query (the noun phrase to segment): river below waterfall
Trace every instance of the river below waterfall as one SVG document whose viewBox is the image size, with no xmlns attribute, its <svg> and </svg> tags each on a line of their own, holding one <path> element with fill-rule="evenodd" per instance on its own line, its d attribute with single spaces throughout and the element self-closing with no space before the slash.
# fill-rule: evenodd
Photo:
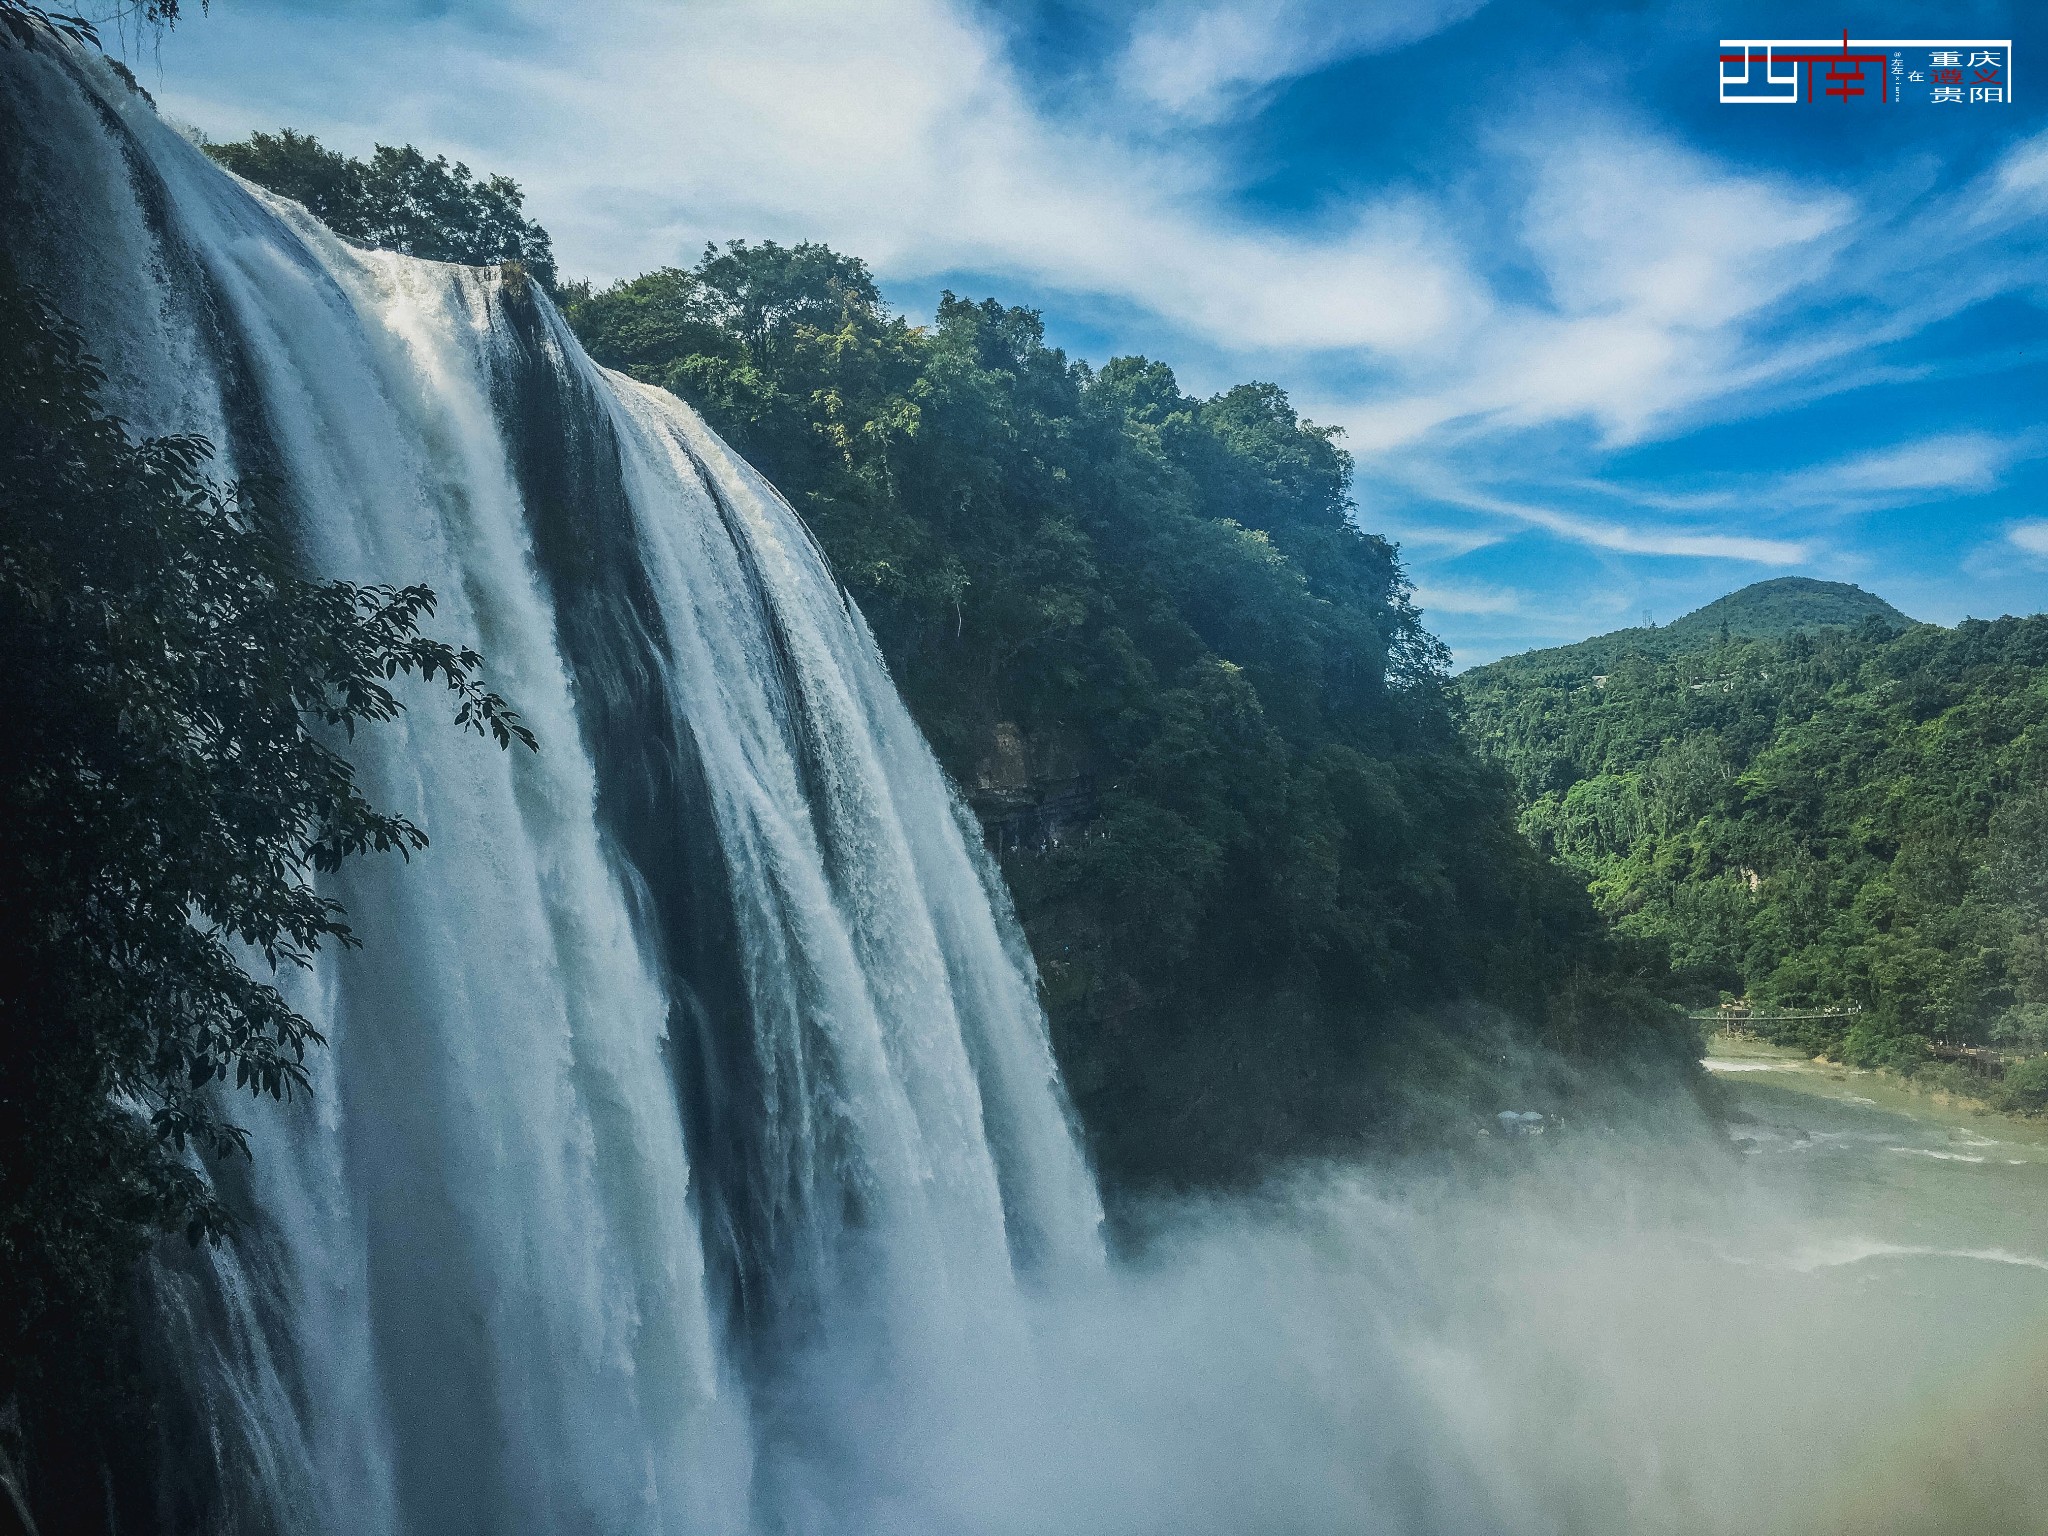
<svg viewBox="0 0 2048 1536">
<path fill-rule="evenodd" d="M 2048 1177 L 2048 1125 L 1985 1113 L 1912 1092 L 1881 1076 L 1808 1061 L 1794 1051 L 1718 1036 L 1706 1061 L 1740 1119 L 1727 1132 L 1744 1156 L 1744 1176 L 1759 1198 L 1799 1222 L 1800 1239 L 1780 1254 L 1825 1320 L 1817 1325 L 1832 1351 L 1845 1415 L 1866 1417 L 1874 1432 L 1815 1477 L 1836 1520 L 1827 1529 L 1998 1532 L 2048 1531 Z"/>
<path fill-rule="evenodd" d="M 1718 1035 L 1711 1043 L 1705 1066 L 1729 1090 L 1732 1103 L 1747 1120 L 1731 1126 L 1730 1138 L 1757 1163 L 1760 1177 L 1814 1203 L 1816 1224 L 1827 1227 L 1863 1222 L 1901 1244 L 1942 1253 L 2008 1252 L 2027 1256 L 2025 1267 L 2048 1268 L 2048 1123 L 1993 1114 L 1914 1092 L 1881 1075 L 1808 1060 L 1794 1050 Z"/>
</svg>

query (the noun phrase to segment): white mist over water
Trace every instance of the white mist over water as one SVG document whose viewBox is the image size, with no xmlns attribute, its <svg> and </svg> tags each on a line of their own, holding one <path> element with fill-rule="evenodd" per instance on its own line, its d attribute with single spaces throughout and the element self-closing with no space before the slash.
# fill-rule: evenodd
<svg viewBox="0 0 2048 1536">
<path fill-rule="evenodd" d="M 1023 945 L 974 834 L 800 521 L 685 405 L 595 367 L 519 278 L 357 251 L 212 166 L 87 54 L 0 45 L 0 148 L 17 256 L 88 332 L 137 430 L 205 432 L 228 472 L 272 475 L 298 514 L 306 560 L 326 575 L 434 585 L 441 633 L 475 643 L 543 743 L 539 756 L 497 753 L 450 729 L 432 700 L 354 752 L 372 799 L 421 821 L 435 842 L 410 865 L 361 863 L 336 884 L 366 947 L 327 959 L 294 996 L 329 1039 L 312 1103 L 255 1112 L 255 1164 L 221 1175 L 252 1219 L 231 1250 L 168 1261 L 158 1290 L 177 1367 L 221 1427 L 208 1497 L 220 1530 L 403 1533 L 1591 1532 L 1824 1530 L 1854 1514 L 1862 1446 L 1909 1445 L 1927 1395 L 2042 1316 L 2048 1288 L 2001 1243 L 1833 1229 L 1690 1121 L 1661 1150 L 1599 1139 L 1521 1144 L 1464 1180 L 1309 1170 L 1261 1200 L 1167 1210 L 1139 1260 L 1104 1262 L 1099 1203 L 1062 1103 Z M 1899 1500 L 1843 1529 L 1921 1529 Z M 1935 1178 L 1992 1177 L 1996 1170 L 1895 1157 Z M 1958 1343 L 1940 1319 L 1961 1296 L 1974 1331 Z M 2010 1188 L 2039 1201 L 2033 1162 Z"/>
</svg>

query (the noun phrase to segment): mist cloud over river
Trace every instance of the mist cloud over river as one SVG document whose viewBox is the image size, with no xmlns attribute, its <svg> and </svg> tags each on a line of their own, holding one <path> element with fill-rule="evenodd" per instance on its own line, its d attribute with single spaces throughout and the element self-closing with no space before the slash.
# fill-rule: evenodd
<svg viewBox="0 0 2048 1536">
<path fill-rule="evenodd" d="M 1127 1532 L 2024 1532 L 2048 1526 L 2048 1144 L 2013 1121 L 1954 1125 L 1786 1088 L 1779 1073 L 1732 1074 L 1733 1127 L 1687 1118 L 1656 1136 L 1579 1128 L 1493 1145 L 1458 1174 L 1310 1168 L 1254 1199 L 1154 1209 L 1155 1234 L 1132 1263 L 1036 1296 L 1026 1338 L 986 1337 L 965 1317 L 949 1358 L 895 1371 L 855 1348 L 813 1361 L 784 1399 L 778 1462 L 783 1500 L 799 1529 Z"/>
</svg>

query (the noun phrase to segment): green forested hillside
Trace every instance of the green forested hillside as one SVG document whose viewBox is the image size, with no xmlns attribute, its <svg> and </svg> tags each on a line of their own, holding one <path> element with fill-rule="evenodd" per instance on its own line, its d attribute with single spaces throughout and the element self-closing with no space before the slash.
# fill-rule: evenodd
<svg viewBox="0 0 2048 1536">
<path fill-rule="evenodd" d="M 1516 834 L 1506 782 L 1462 741 L 1444 695 L 1442 649 L 1422 628 L 1393 548 L 1351 520 L 1349 456 L 1267 383 L 1191 398 L 1163 363 L 1122 357 L 1095 369 L 1047 346 L 1035 312 L 945 295 L 928 326 L 887 312 L 861 263 L 819 247 L 735 246 L 601 292 L 564 288 L 570 319 L 597 359 L 683 394 L 803 512 L 870 621 L 913 710 L 988 827 L 1041 965 L 1057 1043 L 1082 1111 L 1112 1172 L 1222 1173 L 1358 1131 L 1395 1060 L 1439 1044 L 1458 1005 L 1487 1003 L 1534 1021 L 1551 1042 L 1590 1055 L 1679 1040 L 1570 881 Z"/>
<path fill-rule="evenodd" d="M 1513 774 L 1524 801 L 1523 828 L 1581 874 L 1619 932 L 1660 945 L 1700 1001 L 1727 994 L 1792 1009 L 1861 1009 L 1856 1013 L 1784 1026 L 1787 1039 L 1861 1063 L 1916 1067 L 1939 1046 L 1992 1045 L 2018 1056 L 2048 1049 L 2048 616 L 1895 629 L 1885 610 L 1850 628 L 1812 626 L 1776 639 L 1722 641 L 1720 624 L 1689 624 L 1694 643 L 1647 655 L 1612 638 L 1476 669 L 1457 681 L 1475 739 Z"/>
<path fill-rule="evenodd" d="M 1351 519 L 1350 461 L 1331 432 L 1302 421 L 1278 387 L 1250 383 L 1203 400 L 1185 394 L 1165 364 L 1121 357 L 1094 369 L 1048 346 L 1036 312 L 945 294 L 927 325 L 888 311 L 862 262 L 817 245 L 738 244 L 604 290 L 561 283 L 563 311 L 598 361 L 679 393 L 771 478 L 807 520 L 868 620 L 915 715 L 984 822 L 1040 965 L 1057 1049 L 1100 1158 L 1111 1175 L 1207 1180 L 1358 1135 L 1386 1111 L 1390 1083 L 1453 1071 L 1512 1016 L 1525 1035 L 1585 1060 L 1679 1063 L 1691 1038 L 1642 984 L 1643 956 L 1607 933 L 1581 889 L 1518 834 L 1507 779 L 1466 745 L 1445 696 L 1444 651 L 1422 627 L 1394 549 Z M 211 151 L 240 172 L 290 194 L 342 182 L 352 230 L 402 225 L 378 210 L 375 165 L 352 171 L 309 139 L 283 134 Z M 476 260 L 545 248 L 545 234 L 523 223 L 515 187 L 493 180 L 506 209 L 454 208 L 452 238 Z"/>
</svg>

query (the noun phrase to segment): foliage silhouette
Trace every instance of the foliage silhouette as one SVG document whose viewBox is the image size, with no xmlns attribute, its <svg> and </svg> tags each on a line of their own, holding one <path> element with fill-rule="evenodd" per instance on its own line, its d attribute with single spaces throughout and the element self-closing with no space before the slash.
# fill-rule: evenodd
<svg viewBox="0 0 2048 1536">
<path fill-rule="evenodd" d="M 377 146 L 367 162 L 325 148 L 313 137 L 286 128 L 276 134 L 254 133 L 246 140 L 205 145 L 208 154 L 235 173 L 303 204 L 336 233 L 352 243 L 428 259 L 474 265 L 516 262 L 550 291 L 557 279 L 550 237 L 540 225 L 524 217 L 522 192 L 515 182 L 499 174 L 478 178 L 465 165 L 437 156 L 430 160 L 412 146 Z"/>
<path fill-rule="evenodd" d="M 435 604 L 432 591 L 307 580 L 299 573 L 267 496 L 209 478 L 210 446 L 194 436 L 134 440 L 100 402 L 104 375 L 71 325 L 0 265 L 0 655 L 0 702 L 10 726 L 0 737 L 0 1318 L 0 1393 L 69 1387 L 118 1330 L 131 1265 L 161 1229 L 218 1240 L 231 1219 L 196 1160 L 242 1153 L 247 1139 L 229 1117 L 229 1089 L 286 1098 L 307 1086 L 306 1057 L 321 1036 L 265 976 L 307 963 L 323 944 L 354 944 L 343 913 L 313 880 L 356 854 L 423 848 L 424 831 L 365 799 L 342 748 L 358 726 L 391 720 L 404 707 L 393 687 L 400 675 L 442 684 L 454 695 L 456 723 L 505 745 L 534 742 L 514 711 L 479 682 L 480 657 L 420 633 Z"/>
</svg>

